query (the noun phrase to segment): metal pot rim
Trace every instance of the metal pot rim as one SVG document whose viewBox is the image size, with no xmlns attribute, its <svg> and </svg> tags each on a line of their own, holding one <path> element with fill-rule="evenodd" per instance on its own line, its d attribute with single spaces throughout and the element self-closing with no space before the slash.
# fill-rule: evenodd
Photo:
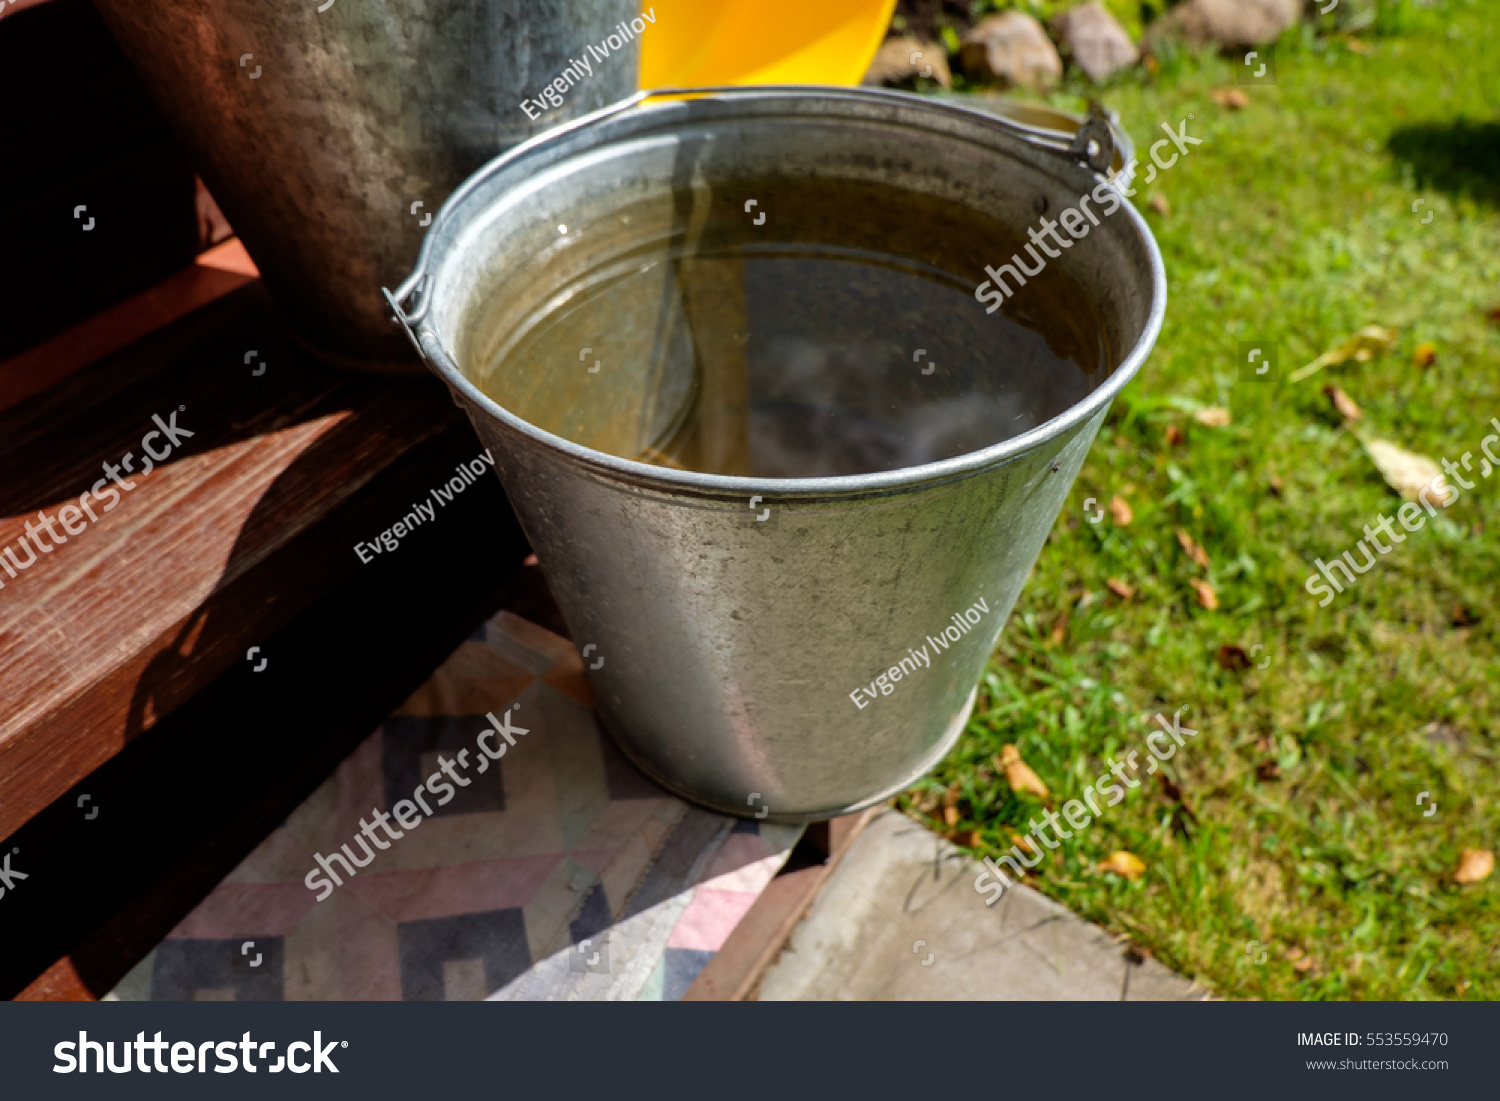
<svg viewBox="0 0 1500 1101">
<path fill-rule="evenodd" d="M 381 290 L 420 355 L 457 396 L 526 439 L 599 474 L 646 489 L 723 498 L 758 494 L 778 497 L 845 497 L 894 492 L 964 478 L 1010 461 L 1040 447 L 1100 413 L 1129 384 L 1153 348 L 1163 322 L 1166 302 L 1166 277 L 1160 251 L 1142 215 L 1122 194 L 1120 204 L 1145 249 L 1153 281 L 1150 313 L 1134 345 L 1105 382 L 1072 407 L 1024 433 L 982 449 L 932 463 L 858 475 L 786 479 L 720 475 L 671 469 L 619 457 L 578 444 L 535 426 L 496 403 L 467 378 L 430 327 L 421 325 L 431 301 L 427 292 L 409 314 L 401 306 L 415 293 L 430 291 L 428 270 L 441 230 L 466 198 L 491 178 L 533 152 L 661 96 L 684 96 L 721 99 L 764 99 L 790 96 L 822 98 L 830 103 L 887 101 L 980 124 L 1070 158 L 1066 143 L 1049 139 L 1037 130 L 976 109 L 933 98 L 883 89 L 793 85 L 763 85 L 721 88 L 671 88 L 646 91 L 526 141 L 485 165 L 447 199 L 424 239 L 414 271 L 395 292 Z M 1096 171 L 1095 180 L 1110 182 Z"/>
</svg>

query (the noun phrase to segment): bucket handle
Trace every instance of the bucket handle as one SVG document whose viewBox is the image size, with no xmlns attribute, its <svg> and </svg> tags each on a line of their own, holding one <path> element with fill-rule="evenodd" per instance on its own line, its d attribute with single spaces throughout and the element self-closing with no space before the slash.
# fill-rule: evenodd
<svg viewBox="0 0 1500 1101">
<path fill-rule="evenodd" d="M 429 274 L 426 269 L 429 250 L 451 212 L 470 193 L 536 144 L 554 139 L 564 133 L 608 119 L 655 98 L 764 94 L 768 91 L 798 90 L 800 86 L 756 85 L 665 87 L 638 91 L 625 99 L 562 125 L 539 133 L 491 161 L 456 190 L 443 204 L 422 245 L 414 271 L 393 292 L 381 287 L 393 315 L 393 321 L 399 323 L 423 360 L 428 361 L 413 328 L 423 320 L 431 303 Z M 981 117 L 1033 146 L 1056 153 L 1102 174 L 1113 164 L 1115 145 L 1111 118 L 1099 102 L 1091 100 L 1089 114 L 1069 143 L 1040 135 L 1035 129 L 1021 126 L 1008 119 L 969 108 L 958 109 Z M 861 89 L 861 95 L 904 95 L 877 89 Z M 841 89 L 811 85 L 820 95 L 836 94 Z M 409 313 L 402 305 L 415 296 L 415 303 Z"/>
</svg>

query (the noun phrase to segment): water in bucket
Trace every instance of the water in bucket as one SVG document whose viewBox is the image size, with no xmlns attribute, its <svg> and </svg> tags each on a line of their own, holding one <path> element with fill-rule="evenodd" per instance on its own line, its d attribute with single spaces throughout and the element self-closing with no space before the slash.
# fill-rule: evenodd
<svg viewBox="0 0 1500 1101">
<path fill-rule="evenodd" d="M 473 377 L 493 400 L 539 427 L 576 443 L 642 462 L 715 474 L 786 478 L 852 475 L 920 465 L 978 450 L 1028 431 L 1068 409 L 1103 382 L 1118 361 L 1095 303 L 1053 260 L 992 314 L 974 293 L 987 265 L 1000 265 L 1017 253 L 1034 269 L 1025 240 L 975 210 L 937 197 L 859 181 L 780 177 L 736 180 L 733 187 L 682 187 L 650 200 L 624 204 L 592 223 L 560 226 L 556 240 L 529 262 L 547 298 L 530 303 Z"/>
</svg>

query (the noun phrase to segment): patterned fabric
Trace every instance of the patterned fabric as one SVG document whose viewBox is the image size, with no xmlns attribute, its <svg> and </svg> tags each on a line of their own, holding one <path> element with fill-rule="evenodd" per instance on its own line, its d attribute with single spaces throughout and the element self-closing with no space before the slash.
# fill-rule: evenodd
<svg viewBox="0 0 1500 1101">
<path fill-rule="evenodd" d="M 599 998 L 679 999 L 780 867 L 801 830 L 732 819 L 691 806 L 645 779 L 600 731 L 579 654 L 568 641 L 508 612 L 501 612 L 474 634 L 108 996 L 130 1000 L 426 1000 Z M 454 757 L 508 710 L 527 733 L 447 802 L 401 836 L 369 846 L 360 838 L 360 821 L 388 812 Z M 321 854 L 342 880 L 321 902 L 305 882 Z"/>
</svg>

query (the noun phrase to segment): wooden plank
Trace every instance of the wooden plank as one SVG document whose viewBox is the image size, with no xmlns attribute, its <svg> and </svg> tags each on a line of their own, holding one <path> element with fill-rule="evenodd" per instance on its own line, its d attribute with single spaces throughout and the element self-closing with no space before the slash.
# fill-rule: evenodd
<svg viewBox="0 0 1500 1101">
<path fill-rule="evenodd" d="M 128 298 L 50 339 L 0 363 L 0 411 L 44 391 L 75 372 L 252 281 L 259 273 L 236 237 L 200 254 L 196 261 L 160 283 Z"/>
<path fill-rule="evenodd" d="M 808 863 L 798 859 L 801 843 L 784 869 L 768 885 L 682 997 L 685 1001 L 744 1000 L 752 991 L 767 967 L 771 964 L 816 895 L 860 831 L 880 808 L 872 808 L 825 823 L 812 824 L 804 836 L 805 847 L 825 854 L 822 862 Z"/>
<path fill-rule="evenodd" d="M 55 963 L 17 995 L 14 1000 L 23 1001 L 86 1001 L 97 1000 L 75 968 L 70 958 L 66 957 Z"/>
<path fill-rule="evenodd" d="M 9 193 L 0 207 L 0 240 L 5 241 L 4 290 L 6 324 L 0 327 L 0 356 L 16 353 L 165 278 L 191 263 L 200 246 L 194 174 L 186 149 L 166 133 L 153 142 L 126 151 L 17 200 Z"/>
<path fill-rule="evenodd" d="M 4 4 L 0 26 L 0 103 L 26 105 L 0 113 L 0 148 L 5 151 L 4 187 L 0 187 L 0 238 L 5 263 L 0 268 L 0 358 L 20 351 L 188 265 L 200 247 L 194 173 L 187 149 L 175 139 L 93 5 L 85 0 L 56 0 L 41 6 Z"/>
<path fill-rule="evenodd" d="M 96 998 L 107 992 L 271 832 L 481 623 L 501 607 L 526 608 L 551 601 L 536 565 L 516 569 L 527 548 L 497 480 L 489 477 L 456 496 L 439 523 L 417 531 L 400 548 L 354 573 L 281 630 L 261 639 L 268 665 L 258 675 L 243 659 L 33 819 L 5 843 L 21 850 L 12 867 L 30 876 L 5 898 L 5 951 L 0 953 L 0 997 L 53 1000 Z M 413 451 L 405 468 L 386 470 L 367 490 L 375 496 L 404 496 L 407 484 L 428 479 L 471 454 L 472 430 L 465 424 Z M 77 804 L 85 793 L 94 818 Z"/>
<path fill-rule="evenodd" d="M 0 413 L 0 548 L 9 558 L 0 580 L 0 837 L 4 837 L 167 715 L 362 565 L 352 547 L 392 525 L 441 478 L 401 485 L 399 497 L 361 494 L 361 489 L 408 452 L 459 427 L 473 458 L 481 450 L 466 422 L 436 379 L 396 380 L 332 371 L 297 352 L 257 282 L 72 375 L 49 390 Z M 143 443 L 161 455 L 165 442 L 153 418 L 169 424 L 175 413 L 177 426 L 193 434 L 145 474 L 122 470 L 127 453 L 136 472 L 147 466 Z M 60 510 L 71 505 L 72 534 L 62 535 Z M 120 480 L 113 503 L 107 495 L 110 469 Z M 80 497 L 91 503 L 94 521 L 83 518 Z"/>
</svg>

